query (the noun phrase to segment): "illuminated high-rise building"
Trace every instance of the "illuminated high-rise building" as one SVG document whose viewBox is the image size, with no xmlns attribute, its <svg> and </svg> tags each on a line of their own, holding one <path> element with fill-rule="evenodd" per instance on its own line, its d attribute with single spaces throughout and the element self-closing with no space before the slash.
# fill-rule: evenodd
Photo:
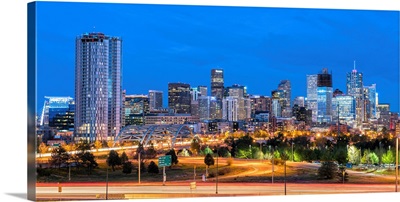
<svg viewBox="0 0 400 202">
<path fill-rule="evenodd" d="M 267 96 L 264 96 L 254 95 L 250 97 L 251 103 L 251 110 L 253 117 L 256 113 L 257 112 L 264 112 L 268 111 L 270 114 L 271 110 L 271 98 Z"/>
<path fill-rule="evenodd" d="M 332 100 L 332 122 L 336 122 L 338 121 L 338 119 L 341 124 L 351 125 L 351 127 L 354 123 L 356 114 L 355 113 L 355 107 L 356 105 L 354 97 L 352 96 L 341 94 L 337 94 L 339 95 L 334 96 Z"/>
<path fill-rule="evenodd" d="M 59 131 L 74 131 L 74 123 L 75 103 L 73 98 L 69 97 L 63 97 L 45 96 L 45 100 L 44 104 L 40 118 L 39 126 L 44 127 L 50 127 L 58 130 Z"/>
<path fill-rule="evenodd" d="M 347 86 L 347 94 L 354 97 L 356 102 L 356 123 L 359 127 L 365 119 L 364 112 L 365 114 L 363 91 L 364 93 L 363 86 L 363 74 L 362 72 L 358 72 L 355 67 L 355 61 L 354 64 L 354 68 L 351 72 L 347 73 L 346 88 Z"/>
<path fill-rule="evenodd" d="M 311 121 L 314 123 L 318 122 L 317 121 L 317 113 L 318 115 L 317 108 L 318 110 L 317 101 L 317 85 L 318 75 L 314 74 L 316 75 L 307 75 L 307 99 L 306 103 L 307 105 L 307 109 L 311 110 L 312 116 Z"/>
<path fill-rule="evenodd" d="M 113 139 L 119 132 L 122 126 L 122 40 L 121 38 L 108 36 L 101 33 L 86 33 L 76 38 L 75 84 L 76 114 L 75 112 L 75 140 L 84 139 L 89 141 Z"/>
<path fill-rule="evenodd" d="M 278 90 L 282 90 L 284 99 L 284 105 L 281 107 L 284 107 L 286 109 L 290 109 L 291 107 L 291 84 L 290 80 L 282 80 L 278 85 Z"/>
<path fill-rule="evenodd" d="M 200 92 L 200 96 L 207 96 L 208 92 L 207 86 L 198 86 L 198 91 Z"/>
<path fill-rule="evenodd" d="M 236 97 L 227 97 L 223 99 L 222 106 L 222 119 L 229 121 L 238 121 L 239 119 L 239 99 Z"/>
<path fill-rule="evenodd" d="M 146 95 L 126 95 L 125 98 L 124 102 L 124 106 L 125 126 L 132 125 L 145 125 L 145 116 L 150 113 L 149 101 L 149 97 Z"/>
<path fill-rule="evenodd" d="M 212 69 L 211 72 L 211 96 L 216 97 L 216 99 L 220 99 L 221 100 L 223 99 L 224 91 L 224 77 L 223 70 L 221 69 Z"/>
<path fill-rule="evenodd" d="M 181 83 L 169 83 L 168 86 L 168 108 L 174 110 L 176 114 L 177 113 L 182 114 L 190 114 L 191 112 L 191 101 L 190 86 L 189 84 Z"/>
<path fill-rule="evenodd" d="M 373 118 L 373 119 L 377 118 L 376 110 L 377 104 L 377 99 L 376 84 L 372 84 L 371 86 L 364 86 L 363 89 L 364 108 L 365 113 L 364 118 L 367 119 Z"/>
<path fill-rule="evenodd" d="M 222 117 L 222 100 L 224 96 L 224 73 L 222 69 L 212 69 L 211 72 L 211 96 L 215 97 L 217 101 L 218 104 L 217 105 L 216 113 L 217 119 L 221 119 Z"/>
<path fill-rule="evenodd" d="M 217 101 L 215 97 L 209 96 L 199 96 L 197 102 L 198 100 L 198 114 L 200 121 L 216 119 L 216 111 Z"/>
<path fill-rule="evenodd" d="M 299 96 L 295 98 L 293 102 L 293 105 L 297 105 L 299 107 L 305 107 L 305 98 L 303 96 Z"/>
<path fill-rule="evenodd" d="M 327 68 L 323 68 L 321 73 L 317 75 L 317 122 L 320 124 L 330 124 L 332 120 L 332 99 L 333 95 L 332 84 L 332 75 L 329 73 Z"/>
<path fill-rule="evenodd" d="M 148 93 L 149 100 L 150 110 L 159 110 L 163 108 L 163 92 L 161 91 L 153 90 L 149 90 L 149 95 Z"/>
</svg>

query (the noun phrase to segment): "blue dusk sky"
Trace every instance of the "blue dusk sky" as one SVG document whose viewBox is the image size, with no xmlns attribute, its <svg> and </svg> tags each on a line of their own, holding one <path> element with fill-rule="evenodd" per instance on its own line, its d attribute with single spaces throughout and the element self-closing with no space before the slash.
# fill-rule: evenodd
<svg viewBox="0 0 400 202">
<path fill-rule="evenodd" d="M 210 74 L 212 68 L 220 68 L 224 70 L 225 87 L 237 84 L 247 86 L 249 94 L 270 96 L 281 80 L 290 80 L 292 85 L 292 98 L 299 96 L 306 96 L 306 75 L 317 74 L 325 67 L 332 73 L 334 90 L 339 89 L 346 93 L 346 74 L 353 70 L 353 64 L 356 60 L 356 69 L 364 74 L 364 86 L 376 84 L 380 103 L 390 103 L 392 111 L 399 112 L 399 11 L 389 11 L 274 8 L 246 7 L 150 5 L 131 4 L 37 2 L 37 99 L 38 111 L 42 108 L 45 96 L 74 96 L 75 46 L 75 37 L 88 32 L 101 32 L 107 35 L 121 37 L 123 41 L 123 88 L 129 94 L 147 94 L 149 90 L 160 90 L 164 92 L 164 106 L 167 106 L 167 91 L 169 82 L 183 82 L 195 87 L 199 85 L 207 85 L 210 93 Z"/>
</svg>

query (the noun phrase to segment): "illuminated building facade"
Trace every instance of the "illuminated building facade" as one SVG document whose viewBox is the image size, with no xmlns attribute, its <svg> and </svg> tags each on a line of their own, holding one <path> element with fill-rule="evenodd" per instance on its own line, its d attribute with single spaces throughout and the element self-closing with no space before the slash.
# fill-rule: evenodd
<svg viewBox="0 0 400 202">
<path fill-rule="evenodd" d="M 159 110 L 163 108 L 163 92 L 161 91 L 153 90 L 149 90 L 149 104 L 150 110 Z"/>
<path fill-rule="evenodd" d="M 147 95 L 127 95 L 125 96 L 124 105 L 125 126 L 132 125 L 145 125 L 145 116 L 150 113 L 149 98 Z"/>
<path fill-rule="evenodd" d="M 86 33 L 76 38 L 75 85 L 76 112 L 75 115 L 75 140 L 84 139 L 89 141 L 113 139 L 119 132 L 122 126 L 122 46 L 122 39 L 118 37 L 112 37 L 99 33 Z"/>
<path fill-rule="evenodd" d="M 364 107 L 363 86 L 363 73 L 357 71 L 354 63 L 354 69 L 350 72 L 347 73 L 346 85 L 347 89 L 347 94 L 354 97 L 356 102 L 356 125 L 361 126 L 363 121 L 365 120 L 364 112 L 365 108 Z"/>
<path fill-rule="evenodd" d="M 332 98 L 333 94 L 332 85 L 332 75 L 328 73 L 328 69 L 327 68 L 323 68 L 321 73 L 317 75 L 317 123 L 320 124 L 329 124 L 332 120 Z"/>
<path fill-rule="evenodd" d="M 190 114 L 191 112 L 191 101 L 190 86 L 189 84 L 181 83 L 169 83 L 168 86 L 168 108 L 174 110 L 175 113 L 184 114 Z"/>
<path fill-rule="evenodd" d="M 222 100 L 224 96 L 224 73 L 222 69 L 212 69 L 211 72 L 211 96 L 215 97 L 216 98 L 218 103 L 216 111 L 217 119 L 221 119 L 222 117 L 222 109 L 221 111 L 222 105 Z"/>
<path fill-rule="evenodd" d="M 312 123 L 316 123 L 317 121 L 318 108 L 317 101 L 317 85 L 318 75 L 307 75 L 307 109 L 311 110 L 312 115 L 311 119 Z"/>
<path fill-rule="evenodd" d="M 59 131 L 74 131 L 74 124 L 75 104 L 74 99 L 70 97 L 61 97 L 45 96 L 45 100 L 40 120 L 39 127 L 50 127 Z"/>
</svg>

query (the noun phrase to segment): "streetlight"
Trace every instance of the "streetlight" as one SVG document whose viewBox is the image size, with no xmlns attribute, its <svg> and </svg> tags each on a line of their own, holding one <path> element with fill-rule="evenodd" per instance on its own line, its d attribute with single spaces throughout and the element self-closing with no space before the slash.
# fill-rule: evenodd
<svg viewBox="0 0 400 202">
<path fill-rule="evenodd" d="M 272 175 L 272 185 L 274 181 L 274 147 L 272 147 L 272 173 L 271 171 Z"/>
<path fill-rule="evenodd" d="M 140 184 L 140 183 L 141 178 L 140 180 L 141 173 L 141 158 L 140 160 L 141 153 L 139 149 L 138 158 L 138 184 Z"/>
<path fill-rule="evenodd" d="M 219 149 L 219 145 L 217 143 L 217 165 L 216 180 L 216 194 L 218 194 L 218 158 L 219 154 L 218 156 L 219 151 L 218 153 Z"/>
<path fill-rule="evenodd" d="M 397 192 L 398 182 L 399 166 L 399 142 L 400 134 L 398 134 L 396 138 L 396 169 L 395 167 L 396 171 L 396 181 L 395 192 Z"/>
<path fill-rule="evenodd" d="M 108 174 L 109 166 L 107 166 L 106 179 L 106 200 L 108 200 Z"/>
</svg>

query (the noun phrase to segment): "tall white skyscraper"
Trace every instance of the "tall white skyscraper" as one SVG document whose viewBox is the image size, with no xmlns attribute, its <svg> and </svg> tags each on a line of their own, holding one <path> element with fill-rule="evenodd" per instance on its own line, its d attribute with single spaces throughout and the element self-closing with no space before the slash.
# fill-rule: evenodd
<svg viewBox="0 0 400 202">
<path fill-rule="evenodd" d="M 76 110 L 75 115 L 75 132 L 74 136 L 75 140 L 84 139 L 92 142 L 96 140 L 104 140 L 113 139 L 119 132 L 122 126 L 122 43 L 122 39 L 118 37 L 112 37 L 99 33 L 86 33 L 76 38 L 75 87 Z"/>
<path fill-rule="evenodd" d="M 318 111 L 317 104 L 317 83 L 318 75 L 316 74 L 314 75 L 307 75 L 307 108 L 311 110 L 312 110 L 312 122 L 317 122 L 317 109 Z"/>
<path fill-rule="evenodd" d="M 239 98 L 235 97 L 229 97 L 231 96 L 224 98 L 222 104 L 222 119 L 229 121 L 238 121 L 239 117 Z"/>
</svg>

